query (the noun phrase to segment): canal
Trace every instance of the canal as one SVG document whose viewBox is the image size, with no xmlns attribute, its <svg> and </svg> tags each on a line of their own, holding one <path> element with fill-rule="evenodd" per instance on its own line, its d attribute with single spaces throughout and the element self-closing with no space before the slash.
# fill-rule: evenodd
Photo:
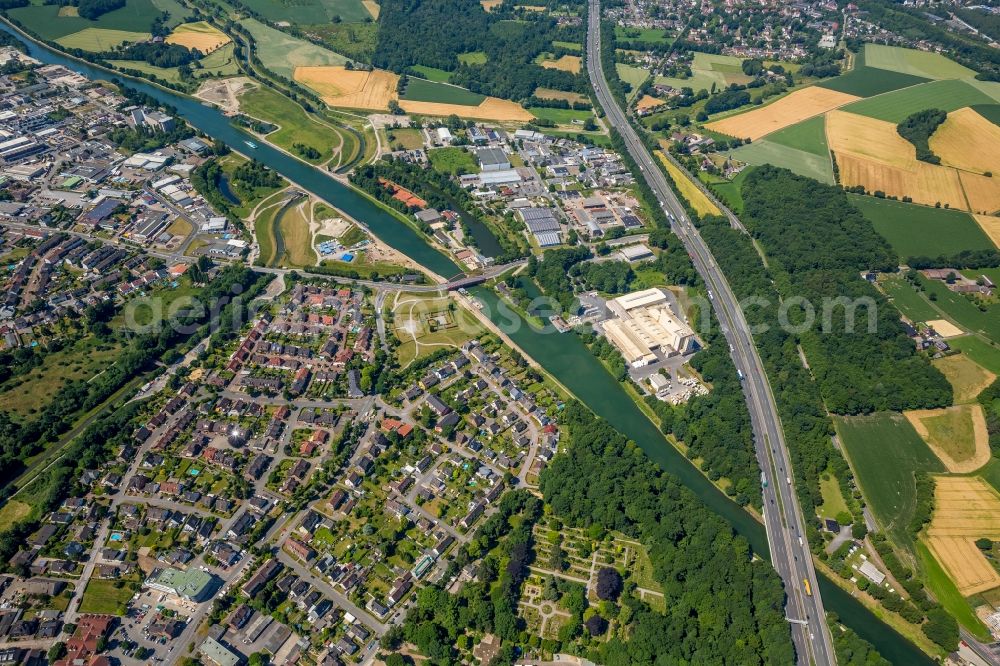
<svg viewBox="0 0 1000 666">
<path fill-rule="evenodd" d="M 500 308 L 497 294 L 478 286 L 472 291 L 485 305 L 484 313 L 509 334 L 512 340 L 593 410 L 640 446 L 656 463 L 676 477 L 750 542 L 757 553 L 767 554 L 767 545 L 763 527 L 710 483 L 692 464 L 666 441 L 661 433 L 575 335 L 534 330 L 509 308 Z M 347 187 L 320 171 L 266 145 L 251 151 L 244 142 L 253 138 L 233 126 L 220 111 L 184 96 L 128 78 L 128 85 L 176 108 L 181 116 L 199 130 L 243 153 L 251 152 L 254 157 L 308 191 L 367 225 L 384 242 L 440 275 L 449 277 L 462 272 L 449 258 L 432 247 L 414 230 Z M 843 623 L 874 645 L 885 658 L 896 664 L 910 666 L 934 663 L 917 648 L 839 588 L 820 576 L 820 585 L 827 610 L 837 613 Z M 72 59 L 27 39 L 1 21 L 0 28 L 25 43 L 31 56 L 47 64 L 61 64 L 92 79 L 110 79 L 111 73 Z"/>
<path fill-rule="evenodd" d="M 697 470 L 689 460 L 670 444 L 613 377 L 573 333 L 560 334 L 548 324 L 542 332 L 534 329 L 501 300 L 493 290 L 477 286 L 469 291 L 485 305 L 483 312 L 524 351 L 584 403 L 642 448 L 651 459 L 678 479 L 750 542 L 755 552 L 767 558 L 768 548 L 764 527 L 717 488 Z M 915 646 L 875 616 L 855 599 L 817 572 L 826 610 L 837 614 L 842 622 L 875 646 L 882 655 L 893 663 L 907 666 L 934 663 Z M 526 285 L 530 296 L 538 294 L 533 285 Z"/>
<path fill-rule="evenodd" d="M 420 233 L 384 210 L 372 204 L 368 199 L 316 168 L 306 164 L 270 146 L 233 125 L 229 119 L 217 109 L 203 104 L 197 100 L 71 59 L 44 46 L 27 39 L 5 23 L 0 23 L 0 29 L 18 38 L 28 46 L 29 55 L 46 64 L 60 64 L 89 78 L 107 80 L 117 77 L 127 82 L 128 86 L 154 97 L 162 103 L 176 108 L 179 115 L 200 131 L 242 153 L 253 157 L 281 174 L 300 187 L 329 203 L 349 216 L 362 222 L 383 242 L 439 275 L 449 278 L 464 272 L 450 258 L 430 245 Z M 249 148 L 246 141 L 256 141 L 257 148 Z"/>
</svg>

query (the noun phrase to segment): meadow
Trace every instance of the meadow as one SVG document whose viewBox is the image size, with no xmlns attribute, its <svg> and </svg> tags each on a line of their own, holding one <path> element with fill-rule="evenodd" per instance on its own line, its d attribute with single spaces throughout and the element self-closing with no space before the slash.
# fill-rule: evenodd
<svg viewBox="0 0 1000 666">
<path fill-rule="evenodd" d="M 447 147 L 428 151 L 427 155 L 433 169 L 438 172 L 455 175 L 463 173 L 476 173 L 479 169 L 477 161 L 472 154 L 459 147 Z"/>
<path fill-rule="evenodd" d="M 59 16 L 60 5 L 36 4 L 8 10 L 9 15 L 28 29 L 48 41 L 56 41 L 89 28 L 107 31 L 121 31 L 134 34 L 138 33 L 148 35 L 154 17 L 159 11 L 151 0 L 128 0 L 125 6 L 102 15 L 95 21 L 76 16 Z"/>
<path fill-rule="evenodd" d="M 326 66 L 344 65 L 348 59 L 330 50 L 292 36 L 268 26 L 252 18 L 242 19 L 241 24 L 248 30 L 254 39 L 257 55 L 266 68 L 291 80 L 297 67 Z"/>
<path fill-rule="evenodd" d="M 336 22 L 334 17 L 339 17 L 342 23 L 359 23 L 374 17 L 360 0 L 297 0 L 293 2 L 281 2 L 273 0 L 246 0 L 246 4 L 250 9 L 271 21 L 286 21 L 300 25 L 309 25 Z"/>
<path fill-rule="evenodd" d="M 934 319 L 940 316 L 939 312 L 934 309 L 931 304 L 918 293 L 906 280 L 899 276 L 886 276 L 879 281 L 879 285 L 891 300 L 893 305 L 903 315 L 915 323 L 919 323 Z"/>
<path fill-rule="evenodd" d="M 441 83 L 447 83 L 450 79 L 451 73 L 447 71 L 432 67 L 423 65 L 413 65 L 409 68 L 417 73 L 421 77 L 430 81 Z"/>
<path fill-rule="evenodd" d="M 482 51 L 472 51 L 470 52 L 462 53 L 458 54 L 457 59 L 461 64 L 472 65 L 482 65 L 487 63 L 488 57 L 486 53 Z"/>
<path fill-rule="evenodd" d="M 485 100 L 486 96 L 474 93 L 464 88 L 443 83 L 410 77 L 401 100 L 470 106 L 477 106 Z"/>
<path fill-rule="evenodd" d="M 942 464 L 905 418 L 898 414 L 881 413 L 869 416 L 835 418 L 835 425 L 843 446 L 864 494 L 877 520 L 897 544 L 910 544 L 908 528 L 915 507 L 916 495 L 915 473 L 920 471 L 937 473 L 945 471 Z"/>
<path fill-rule="evenodd" d="M 740 214 L 743 210 L 742 185 L 748 175 L 752 172 L 754 167 L 752 165 L 745 168 L 730 181 L 719 178 L 711 178 L 708 182 L 713 191 L 725 204 L 729 208 L 735 213 Z"/>
<path fill-rule="evenodd" d="M 898 123 L 915 112 L 930 108 L 939 109 L 949 112 L 968 106 L 980 104 L 991 104 L 995 101 L 985 93 L 966 82 L 957 80 L 939 80 L 897 90 L 846 105 L 842 110 L 894 123 Z"/>
<path fill-rule="evenodd" d="M 312 246 L 312 238 L 310 230 L 308 209 L 310 205 L 309 199 L 303 199 L 300 203 L 282 209 L 278 214 L 275 221 L 276 232 L 281 235 L 281 244 L 284 248 L 284 254 L 278 259 L 281 266 L 293 268 L 316 265 L 317 258 Z"/>
<path fill-rule="evenodd" d="M 819 115 L 772 133 L 767 137 L 768 141 L 809 153 L 827 158 L 829 151 L 826 138 L 825 127 L 825 115 Z"/>
<path fill-rule="evenodd" d="M 1000 347 L 994 346 L 977 336 L 969 335 L 949 340 L 949 346 L 960 351 L 976 363 L 994 374 L 1000 375 Z"/>
<path fill-rule="evenodd" d="M 618 25 L 615 28 L 615 39 L 632 42 L 646 42 L 652 44 L 661 44 L 670 41 L 665 30 L 657 28 L 628 28 Z M 558 44 L 561 42 L 553 42 L 553 44 Z"/>
<path fill-rule="evenodd" d="M 919 50 L 879 44 L 867 43 L 864 48 L 864 57 L 866 66 L 932 79 L 951 79 L 970 78 L 975 76 L 975 72 L 940 54 Z"/>
<path fill-rule="evenodd" d="M 589 118 L 593 117 L 593 112 L 589 110 L 583 110 L 561 109 L 545 107 L 529 107 L 528 111 L 537 118 L 549 120 L 561 125 L 568 125 L 573 123 L 573 121 L 584 121 Z"/>
<path fill-rule="evenodd" d="M 340 133 L 327 125 L 317 122 L 307 115 L 303 108 L 293 101 L 264 86 L 259 86 L 240 95 L 240 110 L 253 117 L 279 126 L 279 129 L 267 135 L 268 141 L 299 157 L 313 163 L 322 163 L 329 159 L 340 144 Z M 295 143 L 312 147 L 320 153 L 320 157 L 313 159 L 304 158 L 295 148 Z"/>
<path fill-rule="evenodd" d="M 619 63 L 616 63 L 616 69 L 620 79 L 632 87 L 628 95 L 628 100 L 631 101 L 638 93 L 639 86 L 641 86 L 649 76 L 649 72 L 641 68 Z"/>
<path fill-rule="evenodd" d="M 878 232 L 885 238 L 904 261 L 907 257 L 950 255 L 965 250 L 985 250 L 994 248 L 993 244 L 970 215 L 962 211 L 943 209 L 860 195 L 849 195 L 850 201 L 873 225 Z"/>
<path fill-rule="evenodd" d="M 788 169 L 793 172 L 832 185 L 834 181 L 832 164 L 828 154 L 820 155 L 778 143 L 769 137 L 741 146 L 730 153 L 736 160 L 759 166 L 769 164 Z"/>
<path fill-rule="evenodd" d="M 405 367 L 415 360 L 432 353 L 443 347 L 457 347 L 480 334 L 483 330 L 477 319 L 463 307 L 459 307 L 448 297 L 419 295 L 397 292 L 391 302 L 387 301 L 387 310 L 391 312 L 393 332 L 401 343 L 396 349 L 400 365 Z"/>
</svg>

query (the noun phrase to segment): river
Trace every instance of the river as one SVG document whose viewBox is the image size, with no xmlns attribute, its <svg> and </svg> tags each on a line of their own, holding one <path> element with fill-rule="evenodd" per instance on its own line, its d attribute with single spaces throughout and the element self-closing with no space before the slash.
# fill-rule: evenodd
<svg viewBox="0 0 1000 666">
<path fill-rule="evenodd" d="M 661 433 L 574 334 L 538 333 L 508 308 L 498 308 L 499 299 L 493 291 L 478 287 L 471 291 L 486 304 L 485 313 L 508 333 L 515 343 L 592 409 L 640 446 L 654 461 L 677 478 L 751 543 L 755 551 L 766 556 L 767 545 L 763 526 L 711 484 L 692 464 L 666 441 Z M 357 193 L 320 171 L 266 145 L 250 150 L 244 142 L 255 138 L 235 127 L 219 110 L 177 93 L 128 78 L 128 85 L 176 108 L 179 114 L 197 129 L 241 152 L 248 153 L 298 185 L 365 224 L 384 242 L 440 275 L 449 277 L 462 272 L 449 258 L 429 245 L 417 232 Z M 917 648 L 839 588 L 820 575 L 820 586 L 827 609 L 838 614 L 842 622 L 874 645 L 885 658 L 896 664 L 911 666 L 934 663 Z M 107 80 L 113 77 L 111 73 L 67 57 L 44 46 L 28 40 L 4 23 L 0 23 L 0 29 L 25 42 L 31 56 L 47 64 L 60 64 L 89 78 Z"/>
<path fill-rule="evenodd" d="M 15 36 L 28 45 L 28 51 L 31 56 L 46 64 L 60 64 L 93 80 L 108 80 L 116 77 L 127 82 L 128 86 L 147 94 L 176 109 L 179 115 L 200 131 L 242 153 L 253 157 L 281 174 L 300 187 L 329 203 L 349 216 L 364 223 L 382 241 L 439 275 L 449 278 L 464 272 L 450 258 L 430 245 L 419 232 L 373 204 L 368 199 L 316 168 L 306 164 L 270 146 L 233 125 L 228 117 L 215 108 L 203 104 L 198 100 L 69 58 L 42 45 L 29 40 L 6 24 L 0 22 L 0 29 Z M 256 142 L 257 148 L 249 148 L 247 141 Z"/>
</svg>

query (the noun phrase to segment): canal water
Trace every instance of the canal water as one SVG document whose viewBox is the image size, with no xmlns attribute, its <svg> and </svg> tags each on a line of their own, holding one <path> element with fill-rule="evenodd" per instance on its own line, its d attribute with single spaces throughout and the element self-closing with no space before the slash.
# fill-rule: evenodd
<svg viewBox="0 0 1000 666">
<path fill-rule="evenodd" d="M 768 558 L 768 547 L 764 527 L 707 480 L 679 451 L 669 444 L 656 426 L 647 418 L 621 386 L 573 333 L 560 334 L 548 324 L 542 332 L 534 329 L 500 299 L 493 290 L 477 286 L 470 292 L 485 305 L 483 312 L 529 356 L 534 359 L 584 403 L 642 448 L 651 459 L 678 479 L 750 542 L 756 553 Z M 836 612 L 842 622 L 875 646 L 882 655 L 893 663 L 908 666 L 934 663 L 917 648 L 840 588 L 817 572 L 826 611 Z M 529 296 L 537 296 L 537 288 L 527 283 Z"/>
<path fill-rule="evenodd" d="M 6 24 L 0 22 L 0 29 L 27 43 L 29 55 L 46 64 L 60 64 L 89 78 L 107 80 L 117 77 L 127 82 L 128 86 L 147 94 L 177 109 L 179 115 L 200 131 L 242 153 L 253 157 L 281 174 L 299 186 L 367 225 L 379 239 L 434 272 L 448 279 L 463 272 L 451 259 L 431 246 L 419 232 L 373 204 L 363 196 L 337 181 L 319 169 L 306 164 L 270 146 L 233 125 L 228 117 L 214 107 L 207 106 L 195 99 L 71 59 L 44 46 L 29 40 Z M 253 149 L 246 145 L 247 140 L 255 142 L 258 146 Z"/>
<path fill-rule="evenodd" d="M 575 335 L 536 331 L 508 307 L 501 308 L 498 296 L 490 290 L 478 287 L 471 291 L 486 305 L 484 312 L 508 333 L 514 342 L 598 414 L 639 445 L 656 463 L 676 477 L 750 542 L 756 552 L 767 555 L 767 544 L 763 527 L 710 483 L 692 464 L 666 441 L 661 433 Z M 128 78 L 128 85 L 176 108 L 181 116 L 207 135 L 254 157 L 305 189 L 368 225 L 380 239 L 436 273 L 448 277 L 461 273 L 458 266 L 431 246 L 414 230 L 324 173 L 266 145 L 251 150 L 244 143 L 252 137 L 233 126 L 221 112 L 188 97 Z M 820 585 L 827 610 L 837 613 L 843 623 L 874 645 L 883 656 L 895 664 L 910 666 L 934 664 L 922 652 L 840 589 L 820 576 Z M 25 38 L 5 24 L 0 22 L 0 29 L 25 42 L 31 56 L 47 64 L 61 64 L 92 79 L 107 79 L 112 76 L 109 72 L 69 58 Z"/>
</svg>

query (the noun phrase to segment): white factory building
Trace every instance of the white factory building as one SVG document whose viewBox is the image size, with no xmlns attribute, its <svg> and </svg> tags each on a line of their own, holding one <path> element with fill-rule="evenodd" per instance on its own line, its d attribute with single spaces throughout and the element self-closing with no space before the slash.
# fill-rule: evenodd
<svg viewBox="0 0 1000 666">
<path fill-rule="evenodd" d="M 603 326 L 606 336 L 621 352 L 626 362 L 633 367 L 641 367 L 657 361 L 657 351 L 666 356 L 688 353 L 693 350 L 695 342 L 694 332 L 683 320 L 672 312 L 666 291 L 653 288 L 618 297 L 608 302 L 608 308 L 617 316 L 604 322 Z"/>
</svg>

